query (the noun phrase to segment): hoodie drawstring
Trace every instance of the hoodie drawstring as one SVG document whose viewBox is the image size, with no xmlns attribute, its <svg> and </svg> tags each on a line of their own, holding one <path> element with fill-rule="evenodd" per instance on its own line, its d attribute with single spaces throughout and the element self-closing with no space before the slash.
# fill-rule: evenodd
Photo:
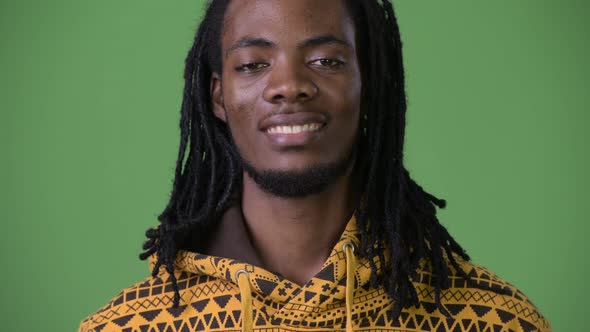
<svg viewBox="0 0 590 332">
<path fill-rule="evenodd" d="M 346 332 L 353 332 L 352 309 L 354 297 L 355 277 L 355 273 L 357 262 L 354 252 L 355 248 L 354 243 L 349 241 L 343 245 L 343 249 L 346 259 L 346 288 L 345 292 L 346 310 Z M 249 274 L 245 269 L 241 269 L 236 272 L 235 277 L 240 291 L 242 315 L 242 332 L 253 332 L 253 318 L 252 299 L 249 278 Z"/>
<path fill-rule="evenodd" d="M 251 291 L 248 271 L 241 269 L 237 271 L 235 276 L 237 281 L 240 292 L 241 301 L 242 321 L 242 332 L 252 332 L 253 318 L 252 300 Z"/>
<path fill-rule="evenodd" d="M 346 260 L 346 292 L 345 296 L 346 306 L 346 332 L 353 332 L 352 312 L 352 308 L 354 296 L 355 277 L 355 273 L 357 262 L 356 258 L 354 254 L 354 244 L 350 241 L 343 244 L 343 251 L 345 252 Z"/>
</svg>

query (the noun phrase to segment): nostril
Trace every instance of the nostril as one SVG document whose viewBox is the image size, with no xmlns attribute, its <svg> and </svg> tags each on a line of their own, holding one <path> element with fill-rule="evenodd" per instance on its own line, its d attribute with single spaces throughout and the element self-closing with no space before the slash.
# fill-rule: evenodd
<svg viewBox="0 0 590 332">
<path fill-rule="evenodd" d="M 285 99 L 286 98 L 282 95 L 278 94 L 274 96 L 273 95 L 272 100 L 275 102 L 280 101 Z"/>
<path fill-rule="evenodd" d="M 314 98 L 317 94 L 319 90 L 317 86 L 312 82 L 294 82 L 276 83 L 269 83 L 267 87 L 264 90 L 263 95 L 266 101 L 274 103 L 285 102 L 303 102 Z"/>
<path fill-rule="evenodd" d="M 309 96 L 305 93 L 301 93 L 296 97 L 299 99 L 307 99 Z"/>
</svg>

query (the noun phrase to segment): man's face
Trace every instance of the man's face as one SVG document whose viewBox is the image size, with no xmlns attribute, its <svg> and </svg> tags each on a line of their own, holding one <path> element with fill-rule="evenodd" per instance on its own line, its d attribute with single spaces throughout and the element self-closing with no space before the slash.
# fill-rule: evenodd
<svg viewBox="0 0 590 332">
<path fill-rule="evenodd" d="M 327 171 L 340 169 L 350 163 L 358 131 L 361 95 L 361 78 L 356 52 L 354 24 L 341 0 L 240 0 L 231 2 L 226 12 L 222 37 L 223 70 L 221 78 L 214 73 L 211 86 L 215 115 L 228 124 L 236 147 L 245 164 L 257 172 L 277 174 L 318 174 L 317 170 Z M 306 181 L 303 176 L 299 181 Z"/>
</svg>

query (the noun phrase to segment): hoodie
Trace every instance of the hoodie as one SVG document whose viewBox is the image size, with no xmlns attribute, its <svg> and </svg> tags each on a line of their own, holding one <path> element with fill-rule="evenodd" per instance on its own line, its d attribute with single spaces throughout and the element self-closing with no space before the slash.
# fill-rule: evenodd
<svg viewBox="0 0 590 332">
<path fill-rule="evenodd" d="M 170 278 L 162 266 L 156 277 L 149 277 L 123 290 L 104 306 L 83 320 L 79 326 L 78 332 L 108 332 L 113 331 L 136 332 L 235 331 L 251 332 L 310 331 L 316 332 L 325 331 L 470 331 L 551 331 L 549 323 L 523 293 L 484 267 L 456 258 L 463 268 L 476 282 L 497 288 L 509 289 L 512 295 L 505 295 L 468 286 L 451 266 L 451 287 L 442 291 L 440 300 L 453 317 L 446 317 L 437 308 L 434 297 L 434 280 L 428 264 L 423 263 L 411 278 L 419 298 L 420 306 L 403 309 L 397 320 L 391 316 L 392 301 L 383 287 L 373 288 L 370 283 L 371 269 L 369 261 L 355 253 L 360 243 L 359 234 L 354 216 L 349 220 L 343 233 L 319 272 L 306 285 L 299 285 L 263 268 L 249 240 L 240 210 L 232 208 L 224 215 L 207 248 L 208 254 L 183 250 L 178 253 L 175 265 L 175 272 L 181 296 L 180 307 L 172 308 L 174 294 Z M 156 255 L 149 258 L 150 271 L 155 264 Z"/>
</svg>

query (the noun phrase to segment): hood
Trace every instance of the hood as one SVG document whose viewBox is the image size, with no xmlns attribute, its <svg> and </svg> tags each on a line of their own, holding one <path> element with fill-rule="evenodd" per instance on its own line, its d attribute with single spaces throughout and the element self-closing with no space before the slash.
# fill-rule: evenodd
<svg viewBox="0 0 590 332">
<path fill-rule="evenodd" d="M 198 253 L 184 250 L 179 251 L 175 265 L 178 272 L 206 276 L 217 279 L 224 285 L 230 284 L 240 290 L 236 297 L 240 301 L 242 312 L 246 313 L 242 322 L 243 331 L 250 331 L 254 321 L 258 325 L 267 323 L 294 326 L 307 326 L 311 328 L 327 328 L 347 325 L 347 331 L 352 324 L 345 323 L 370 315 L 374 315 L 389 304 L 376 301 L 374 306 L 353 306 L 355 298 L 371 296 L 376 298 L 383 297 L 384 289 L 375 290 L 370 288 L 371 269 L 368 260 L 356 255 L 360 240 L 354 215 L 348 222 L 342 234 L 319 272 L 303 286 L 297 284 L 261 267 L 260 261 L 249 239 L 240 209 L 233 208 L 226 212 L 213 236 L 208 250 L 211 254 Z M 155 263 L 155 254 L 150 259 L 150 269 Z M 378 260 L 377 265 L 380 274 Z M 250 316 L 254 312 L 254 317 Z"/>
</svg>

